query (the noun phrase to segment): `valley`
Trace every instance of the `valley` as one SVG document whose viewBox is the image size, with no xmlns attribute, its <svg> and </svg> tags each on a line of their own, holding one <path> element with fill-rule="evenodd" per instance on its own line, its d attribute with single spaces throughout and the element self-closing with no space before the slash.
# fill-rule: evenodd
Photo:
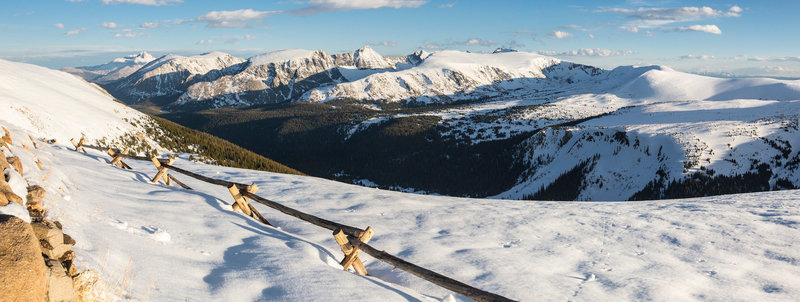
<svg viewBox="0 0 800 302">
<path fill-rule="evenodd" d="M 451 196 L 562 200 L 615 200 L 677 198 L 794 188 L 800 185 L 797 128 L 800 104 L 800 81 L 765 79 L 723 79 L 682 73 L 663 66 L 626 66 L 605 70 L 531 53 L 502 50 L 487 55 L 448 51 L 429 53 L 421 51 L 402 57 L 384 57 L 367 46 L 352 52 L 330 55 L 321 51 L 287 50 L 241 59 L 220 52 L 191 57 L 169 55 L 156 59 L 122 80 L 103 84 L 114 96 L 143 111 L 225 139 L 314 176 L 380 188 Z"/>
</svg>

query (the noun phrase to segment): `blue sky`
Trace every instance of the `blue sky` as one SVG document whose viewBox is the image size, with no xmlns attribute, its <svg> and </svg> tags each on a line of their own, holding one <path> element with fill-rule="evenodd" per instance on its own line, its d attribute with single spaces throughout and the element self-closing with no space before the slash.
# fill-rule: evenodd
<svg viewBox="0 0 800 302">
<path fill-rule="evenodd" d="M 217 50 L 244 57 L 275 50 L 292 48 L 319 49 L 334 53 L 354 50 L 364 45 L 370 45 L 384 55 L 404 55 L 420 49 L 431 51 L 453 49 L 488 53 L 501 46 L 550 55 L 566 60 L 608 68 L 620 65 L 666 65 L 686 72 L 800 77 L 800 17 L 800 1 L 656 1 L 640 0 L 618 1 L 555 1 L 371 0 L 204 1 L 198 0 L 36 0 L 6 2 L 0 16 L 0 58 L 28 62 L 54 68 L 105 63 L 115 57 L 143 50 L 159 56 L 170 52 L 187 55 Z"/>
</svg>

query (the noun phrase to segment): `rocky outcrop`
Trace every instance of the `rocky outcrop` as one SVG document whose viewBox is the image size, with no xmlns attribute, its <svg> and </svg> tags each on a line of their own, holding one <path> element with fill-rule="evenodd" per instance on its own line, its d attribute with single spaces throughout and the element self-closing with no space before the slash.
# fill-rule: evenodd
<svg viewBox="0 0 800 302">
<path fill-rule="evenodd" d="M 46 193 L 45 189 L 38 185 L 36 185 L 27 187 L 28 193 L 26 199 L 26 207 L 32 216 L 36 216 L 41 217 L 44 210 L 43 203 Z"/>
<path fill-rule="evenodd" d="M 0 215 L 0 229 L 2 229 L 2 236 L 0 236 L 0 291 L 5 301 L 44 301 L 47 296 L 47 268 L 41 253 L 39 241 L 30 225 L 19 218 L 8 215 Z"/>
<path fill-rule="evenodd" d="M 19 158 L 20 157 L 13 156 L 15 157 L 10 157 L 6 158 L 6 160 L 11 167 L 15 170 L 21 175 L 23 175 L 23 169 L 22 164 Z"/>
<path fill-rule="evenodd" d="M 22 198 L 16 194 L 14 192 L 11 186 L 7 181 L 5 175 L 0 178 L 0 206 L 4 206 L 11 202 L 15 202 L 19 204 L 25 206 Z M 10 171 L 12 170 L 7 170 Z"/>
</svg>

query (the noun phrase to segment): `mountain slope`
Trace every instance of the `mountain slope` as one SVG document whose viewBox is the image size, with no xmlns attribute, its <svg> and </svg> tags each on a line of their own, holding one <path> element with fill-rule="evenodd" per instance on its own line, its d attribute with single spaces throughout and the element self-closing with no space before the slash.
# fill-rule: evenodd
<svg viewBox="0 0 800 302">
<path fill-rule="evenodd" d="M 8 122 L 40 138 L 55 139 L 59 145 L 71 147 L 70 140 L 84 136 L 89 144 L 119 148 L 141 155 L 156 155 L 171 151 L 197 155 L 197 159 L 210 163 L 284 173 L 298 174 L 302 173 L 211 135 L 183 127 L 162 119 L 150 117 L 118 102 L 101 88 L 66 73 L 32 65 L 0 60 L 0 115 Z"/>
<path fill-rule="evenodd" d="M 200 55 L 187 57 L 176 55 L 165 55 L 145 65 L 131 75 L 109 85 L 109 90 L 120 99 L 129 103 L 137 103 L 148 99 L 153 100 L 157 103 L 162 102 L 170 103 L 184 92 L 186 88 L 196 82 L 206 80 L 212 80 L 238 71 L 246 60 L 219 52 L 213 52 Z"/>
<path fill-rule="evenodd" d="M 187 154 L 181 154 L 175 165 L 206 176 L 260 186 L 258 195 L 324 218 L 360 227 L 371 226 L 377 231 L 370 244 L 393 254 L 472 285 L 522 301 L 557 300 L 790 300 L 800 295 L 798 264 L 800 252 L 795 246 L 800 239 L 800 190 L 661 201 L 611 202 L 533 202 L 429 196 L 378 190 L 309 177 L 213 166 L 190 161 Z M 10 129 L 14 143 L 5 152 L 19 156 L 25 167 L 24 180 L 46 188 L 48 217 L 63 222 L 64 232 L 74 237 L 79 269 L 94 269 L 108 285 L 106 292 L 112 300 L 253 300 L 316 301 L 325 300 L 450 301 L 466 299 L 362 254 L 369 276 L 360 276 L 342 270 L 338 263 L 343 256 L 329 232 L 257 204 L 253 204 L 278 228 L 269 227 L 231 211 L 230 191 L 175 174 L 194 191 L 149 182 L 156 169 L 149 161 L 127 161 L 134 170 L 124 170 L 108 165 L 109 157 L 103 152 L 78 153 L 65 145 L 65 140 L 85 130 L 87 137 L 103 137 L 137 129 L 122 118 L 141 117 L 75 76 L 30 65 L 0 61 L 0 124 Z M 709 110 L 726 110 L 714 122 L 741 119 L 794 111 L 795 102 L 746 100 L 725 102 L 711 101 L 652 104 L 576 123 L 575 131 L 601 131 L 636 116 L 649 124 L 636 126 L 644 134 L 663 122 L 691 130 L 696 119 L 707 122 Z M 490 114 L 510 104 L 506 102 L 438 110 L 434 113 Z M 29 143 L 28 138 L 59 138 L 56 145 Z M 647 143 L 669 143 L 670 137 L 652 137 Z M 738 133 L 763 135 L 764 128 L 748 129 Z M 683 121 L 675 121 L 675 112 L 683 112 Z M 610 135 L 621 143 L 628 136 Z M 571 102 L 596 100 L 581 96 Z"/>
<path fill-rule="evenodd" d="M 146 64 L 157 59 L 145 51 L 140 53 L 114 59 L 110 62 L 103 64 L 94 66 L 72 67 L 64 68 L 61 70 L 81 77 L 88 81 L 103 84 L 109 83 L 120 79 L 130 75 Z"/>
</svg>

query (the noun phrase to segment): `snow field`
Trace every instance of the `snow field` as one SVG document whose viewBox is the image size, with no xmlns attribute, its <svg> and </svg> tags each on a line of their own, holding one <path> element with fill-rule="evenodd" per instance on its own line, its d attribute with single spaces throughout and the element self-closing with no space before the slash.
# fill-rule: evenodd
<svg viewBox="0 0 800 302">
<path fill-rule="evenodd" d="M 800 238 L 797 227 L 800 223 L 799 190 L 668 201 L 636 202 L 543 202 L 469 199 L 416 195 L 360 187 L 314 178 L 209 166 L 180 160 L 175 164 L 213 178 L 260 185 L 259 195 L 319 216 L 355 226 L 372 226 L 377 230 L 372 245 L 415 263 L 483 289 L 521 300 L 741 300 L 788 300 L 800 294 L 798 266 L 799 253 L 794 245 Z M 107 156 L 97 153 L 81 154 L 59 146 L 46 146 L 38 152 L 62 172 L 70 200 L 61 199 L 53 209 L 65 224 L 65 231 L 78 241 L 75 250 L 86 268 L 103 268 L 103 275 L 110 281 L 132 271 L 122 299 L 177 300 L 344 300 L 433 301 L 448 298 L 450 292 L 363 255 L 370 277 L 343 272 L 337 263 L 343 256 L 328 231 L 254 204 L 278 229 L 267 227 L 250 218 L 230 212 L 230 196 L 225 188 L 208 185 L 180 175 L 174 175 L 198 191 L 148 183 L 156 168 L 146 162 L 128 161 L 134 171 L 109 167 Z"/>
</svg>

